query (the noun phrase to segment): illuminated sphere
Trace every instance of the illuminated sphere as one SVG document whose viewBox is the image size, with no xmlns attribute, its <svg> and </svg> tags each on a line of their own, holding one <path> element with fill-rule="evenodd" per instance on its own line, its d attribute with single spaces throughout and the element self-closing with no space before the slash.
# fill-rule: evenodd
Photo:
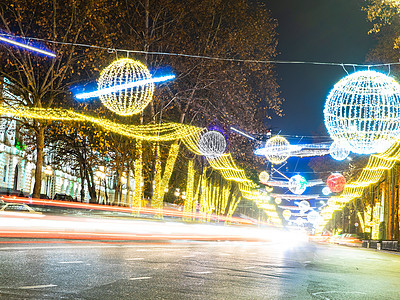
<svg viewBox="0 0 400 300">
<path fill-rule="evenodd" d="M 325 186 L 322 190 L 322 193 L 327 196 L 327 194 L 328 196 L 331 192 L 330 188 L 326 186 L 326 188 Z"/>
<path fill-rule="evenodd" d="M 329 153 L 333 159 L 340 161 L 346 159 L 350 153 L 350 151 L 346 148 L 345 143 L 341 142 L 334 141 L 331 145 L 329 149 Z"/>
<path fill-rule="evenodd" d="M 267 141 L 265 145 L 266 154 L 265 155 L 268 160 L 269 161 L 274 164 L 280 164 L 286 161 L 289 157 L 289 147 L 290 145 L 288 141 L 284 137 L 278 136 L 274 136 Z"/>
<path fill-rule="evenodd" d="M 336 173 L 334 173 L 329 176 L 327 180 L 327 185 L 330 190 L 330 191 L 335 192 L 335 193 L 340 192 L 343 190 L 346 183 L 346 179 L 345 178 L 342 174 Z"/>
<path fill-rule="evenodd" d="M 285 220 L 289 220 L 291 216 L 292 215 L 290 210 L 284 210 L 282 213 L 282 214 L 285 219 Z"/>
<path fill-rule="evenodd" d="M 220 157 L 225 151 L 227 146 L 227 144 L 226 140 L 224 136 L 221 132 L 214 130 L 202 134 L 198 142 L 198 147 L 201 154 L 207 157 L 212 159 Z"/>
<path fill-rule="evenodd" d="M 268 173 L 266 171 L 262 171 L 259 175 L 259 179 L 261 183 L 267 183 L 270 177 Z"/>
<path fill-rule="evenodd" d="M 394 79 L 376 71 L 360 71 L 350 74 L 339 81 L 330 92 L 325 103 L 324 113 L 325 125 L 331 137 L 334 141 L 346 141 L 346 147 L 354 153 L 363 154 L 379 153 L 385 150 L 392 145 L 395 140 L 399 138 L 400 134 L 400 126 L 399 122 L 400 112 L 400 86 Z"/>
<path fill-rule="evenodd" d="M 154 83 L 148 83 L 139 86 L 111 92 L 105 95 L 98 96 L 102 103 L 109 109 L 119 115 L 124 116 L 129 116 L 140 113 L 149 103 L 152 99 L 154 90 Z M 98 81 L 98 87 L 100 92 L 103 89 L 136 81 L 146 80 L 151 78 L 151 75 L 147 67 L 140 62 L 128 58 L 124 58 L 115 61 L 103 70 Z"/>
<path fill-rule="evenodd" d="M 289 189 L 292 193 L 300 195 L 301 194 L 306 190 L 307 185 L 307 181 L 303 176 L 299 175 L 293 175 L 289 180 Z"/>
<path fill-rule="evenodd" d="M 307 215 L 307 221 L 313 224 L 314 224 L 318 223 L 320 216 L 318 212 L 314 211 L 310 211 Z"/>
<path fill-rule="evenodd" d="M 310 210 L 310 203 L 308 201 L 304 200 L 300 202 L 299 205 L 298 204 L 300 210 L 302 211 L 306 211 Z"/>
<path fill-rule="evenodd" d="M 278 205 L 282 203 L 282 199 L 278 197 L 276 198 L 275 199 L 275 203 Z"/>
</svg>

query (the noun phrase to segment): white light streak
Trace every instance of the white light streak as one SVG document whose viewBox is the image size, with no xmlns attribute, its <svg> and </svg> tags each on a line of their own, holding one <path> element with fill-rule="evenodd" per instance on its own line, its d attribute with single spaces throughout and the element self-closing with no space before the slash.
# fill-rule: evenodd
<svg viewBox="0 0 400 300">
<path fill-rule="evenodd" d="M 78 94 L 77 93 L 76 98 L 82 100 L 82 99 L 86 99 L 98 97 L 102 95 L 106 95 L 115 92 L 131 88 L 148 84 L 153 83 L 157 83 L 173 79 L 177 76 L 173 75 L 167 75 L 165 76 L 157 77 L 153 78 L 135 81 L 119 85 L 116 85 L 108 88 L 100 89 L 96 91 L 85 93 Z"/>
<path fill-rule="evenodd" d="M 56 54 L 53 53 L 48 51 L 42 50 L 38 48 L 30 46 L 26 44 L 22 43 L 12 40 L 8 39 L 4 37 L 0 36 L 0 41 L 20 47 L 36 52 L 52 57 L 56 57 Z"/>
</svg>

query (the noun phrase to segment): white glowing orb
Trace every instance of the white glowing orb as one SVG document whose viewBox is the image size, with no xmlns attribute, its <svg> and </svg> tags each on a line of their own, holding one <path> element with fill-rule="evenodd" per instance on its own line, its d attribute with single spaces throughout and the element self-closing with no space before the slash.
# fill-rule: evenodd
<svg viewBox="0 0 400 300">
<path fill-rule="evenodd" d="M 289 190 L 293 193 L 299 195 L 303 193 L 306 190 L 307 186 L 307 181 L 303 176 L 299 175 L 293 175 L 289 180 Z"/>
<path fill-rule="evenodd" d="M 394 79 L 376 71 L 360 71 L 350 74 L 339 81 L 330 92 L 325 103 L 324 113 L 325 125 L 331 137 L 334 141 L 346 141 L 348 145 L 348 149 L 354 153 L 365 154 L 377 153 L 384 151 L 394 143 L 400 136 L 400 125 L 399 121 L 400 113 L 400 86 Z"/>
<path fill-rule="evenodd" d="M 268 160 L 269 161 L 274 164 L 280 164 L 284 162 L 289 158 L 290 154 L 290 145 L 288 141 L 284 137 L 278 136 L 274 136 L 267 141 L 265 145 L 265 156 Z"/>
<path fill-rule="evenodd" d="M 140 62 L 128 58 L 124 58 L 115 61 L 103 70 L 98 81 L 99 93 L 103 90 L 108 90 L 109 92 L 104 95 L 99 95 L 100 100 L 107 108 L 116 113 L 123 116 L 129 116 L 140 113 L 149 103 L 152 99 L 154 90 L 154 83 L 150 82 L 151 75 L 147 67 Z M 144 84 L 123 89 L 113 89 L 114 87 L 128 84 L 136 81 L 143 82 L 148 82 Z"/>
<path fill-rule="evenodd" d="M 329 152 L 332 158 L 333 158 L 336 160 L 341 161 L 347 158 L 350 153 L 350 152 L 346 147 L 347 142 L 342 142 L 334 141 L 331 145 L 329 149 Z"/>
<path fill-rule="evenodd" d="M 201 154 L 207 157 L 212 159 L 220 157 L 225 151 L 227 146 L 227 144 L 226 140 L 224 136 L 221 132 L 214 130 L 202 134 L 198 142 L 198 147 Z"/>
<path fill-rule="evenodd" d="M 285 219 L 285 220 L 289 220 L 292 214 L 290 210 L 284 210 L 282 213 L 282 214 Z"/>
<path fill-rule="evenodd" d="M 278 205 L 282 203 L 282 199 L 278 197 L 276 198 L 275 199 L 275 203 Z"/>
<path fill-rule="evenodd" d="M 259 179 L 261 183 L 266 184 L 268 181 L 270 177 L 268 173 L 266 171 L 262 171 L 259 175 Z"/>
<path fill-rule="evenodd" d="M 307 215 L 307 221 L 313 224 L 317 224 L 319 222 L 320 216 L 318 212 L 314 211 L 310 211 Z"/>
<path fill-rule="evenodd" d="M 302 211 L 306 211 L 310 210 L 310 203 L 308 201 L 304 200 L 300 202 L 299 205 L 298 204 L 300 210 Z"/>
<path fill-rule="evenodd" d="M 325 187 L 322 189 L 322 193 L 327 196 L 328 195 L 331 193 L 331 189 L 330 191 L 329 187 L 325 186 L 327 187 Z"/>
</svg>

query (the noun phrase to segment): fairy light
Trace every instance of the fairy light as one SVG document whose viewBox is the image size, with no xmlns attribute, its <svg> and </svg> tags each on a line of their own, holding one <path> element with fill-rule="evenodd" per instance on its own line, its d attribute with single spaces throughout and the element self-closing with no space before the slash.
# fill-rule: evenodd
<svg viewBox="0 0 400 300">
<path fill-rule="evenodd" d="M 338 173 L 332 173 L 327 179 L 327 186 L 330 190 L 332 192 L 337 193 L 342 191 L 346 183 L 346 179 L 345 178 L 342 174 Z"/>
<path fill-rule="evenodd" d="M 51 52 L 47 51 L 34 47 L 28 45 L 23 43 L 18 42 L 14 40 L 9 39 L 2 36 L 0 36 L 0 41 L 16 46 L 32 51 L 52 57 L 56 57 L 56 54 L 55 54 Z"/>
<path fill-rule="evenodd" d="M 185 200 L 184 207 L 184 211 L 189 212 L 195 212 L 196 204 L 194 197 L 194 178 L 195 174 L 194 167 L 194 161 L 189 159 L 188 168 L 187 182 L 186 187 L 187 197 Z"/>
<path fill-rule="evenodd" d="M 389 148 L 400 135 L 400 125 L 399 121 L 400 111 L 400 86 L 394 79 L 376 71 L 359 71 L 346 76 L 337 83 L 329 94 L 325 104 L 324 113 L 325 125 L 331 138 L 335 141 L 341 142 L 345 141 L 347 149 L 355 153 L 362 154 L 380 153 Z"/>
<path fill-rule="evenodd" d="M 266 184 L 268 181 L 270 177 L 268 173 L 266 171 L 262 171 L 259 175 L 259 179 L 261 183 Z"/>
<path fill-rule="evenodd" d="M 303 176 L 299 175 L 295 175 L 291 177 L 289 181 L 289 185 L 288 187 L 289 189 L 292 193 L 300 195 L 301 194 L 306 190 L 307 186 L 307 181 Z"/>
</svg>

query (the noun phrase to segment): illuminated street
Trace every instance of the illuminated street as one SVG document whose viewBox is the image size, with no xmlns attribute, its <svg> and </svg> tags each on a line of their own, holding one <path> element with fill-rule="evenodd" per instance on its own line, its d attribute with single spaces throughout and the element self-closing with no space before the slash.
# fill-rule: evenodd
<svg viewBox="0 0 400 300">
<path fill-rule="evenodd" d="M 194 242 L 117 244 L 95 243 L 11 243 L 0 244 L 1 280 L 0 299 L 198 299 L 233 299 L 233 294 L 235 299 L 397 299 L 400 288 L 400 256 L 371 250 L 332 245 L 303 244 L 293 248 L 283 244 L 230 242 Z"/>
</svg>

